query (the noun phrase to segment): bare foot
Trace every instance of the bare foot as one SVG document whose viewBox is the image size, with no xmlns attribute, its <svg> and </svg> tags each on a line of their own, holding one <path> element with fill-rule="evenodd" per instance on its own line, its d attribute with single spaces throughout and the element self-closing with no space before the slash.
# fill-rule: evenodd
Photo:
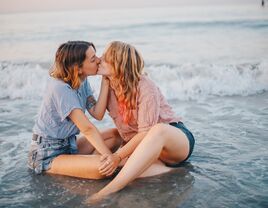
<svg viewBox="0 0 268 208">
<path fill-rule="evenodd" d="M 105 196 L 98 194 L 100 193 L 96 193 L 92 195 L 86 200 L 86 204 L 95 204 L 99 202 L 104 199 Z"/>
</svg>

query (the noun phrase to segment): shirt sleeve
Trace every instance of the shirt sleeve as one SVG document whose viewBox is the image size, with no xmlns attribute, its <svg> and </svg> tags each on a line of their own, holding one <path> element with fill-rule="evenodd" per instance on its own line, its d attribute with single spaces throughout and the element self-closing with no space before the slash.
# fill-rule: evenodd
<svg viewBox="0 0 268 208">
<path fill-rule="evenodd" d="M 67 117 L 68 117 L 72 110 L 77 109 L 77 108 L 83 110 L 83 109 L 80 103 L 76 92 L 70 86 L 66 85 L 59 85 L 61 86 L 56 86 L 53 93 L 53 99 L 55 106 L 56 109 L 62 121 Z"/>
<path fill-rule="evenodd" d="M 160 109 L 160 99 L 157 87 L 154 84 L 150 83 L 150 85 L 144 86 L 140 88 L 139 96 L 138 101 L 138 118 L 137 122 L 138 126 L 138 132 L 148 131 L 149 129 L 157 123 L 159 119 Z"/>
<path fill-rule="evenodd" d="M 86 109 L 88 109 L 88 110 L 92 108 L 96 103 L 96 100 L 93 94 L 93 91 L 91 87 L 89 82 L 87 80 L 85 84 L 87 98 L 86 105 Z"/>
</svg>

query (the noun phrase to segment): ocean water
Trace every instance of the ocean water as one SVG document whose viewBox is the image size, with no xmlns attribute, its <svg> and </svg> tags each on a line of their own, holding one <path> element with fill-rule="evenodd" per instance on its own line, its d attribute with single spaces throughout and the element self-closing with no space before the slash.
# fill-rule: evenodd
<svg viewBox="0 0 268 208">
<path fill-rule="evenodd" d="M 48 77 L 48 70 L 52 64 L 55 52 L 60 43 L 70 40 L 85 40 L 94 42 L 97 48 L 97 54 L 101 55 L 106 44 L 113 40 L 121 40 L 134 44 L 141 52 L 145 60 L 147 73 L 158 85 L 176 112 L 196 136 L 196 146 L 189 162 L 168 174 L 137 180 L 121 191 L 92 207 L 264 207 L 268 207 L 268 53 L 268 10 L 257 4 L 234 6 L 183 6 L 176 8 L 158 8 L 55 12 L 8 14 L 0 14 L 0 181 L 0 207 L 88 207 L 84 202 L 87 197 L 101 189 L 109 180 L 97 181 L 45 175 L 36 176 L 29 172 L 26 165 L 28 149 L 31 141 L 32 129 Z M 111 119 L 106 115 L 103 121 L 91 120 L 101 129 L 113 126 Z M 100 76 L 88 77 L 98 97 Z"/>
</svg>

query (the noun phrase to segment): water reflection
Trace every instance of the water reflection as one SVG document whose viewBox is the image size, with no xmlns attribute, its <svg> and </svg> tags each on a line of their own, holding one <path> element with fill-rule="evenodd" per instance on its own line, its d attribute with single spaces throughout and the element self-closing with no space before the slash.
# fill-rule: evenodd
<svg viewBox="0 0 268 208">
<path fill-rule="evenodd" d="M 140 207 L 176 207 L 183 203 L 188 196 L 190 195 L 192 187 L 194 183 L 194 178 L 191 174 L 192 166 L 190 163 L 185 163 L 184 165 L 168 173 L 157 176 L 147 178 L 137 179 L 121 191 L 112 195 L 108 198 L 94 205 L 93 207 Z M 34 201 L 40 205 L 45 205 L 49 207 L 57 206 L 80 207 L 88 207 L 84 203 L 87 198 L 92 194 L 98 191 L 112 179 L 100 180 L 96 181 L 92 180 L 79 179 L 68 177 L 52 175 L 34 176 L 33 174 L 31 182 L 33 190 L 36 194 L 38 199 Z"/>
</svg>

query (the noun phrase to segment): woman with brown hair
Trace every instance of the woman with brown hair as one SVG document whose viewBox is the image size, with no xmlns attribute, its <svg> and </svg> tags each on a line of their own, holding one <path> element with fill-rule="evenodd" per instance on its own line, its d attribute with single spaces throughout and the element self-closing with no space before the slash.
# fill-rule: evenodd
<svg viewBox="0 0 268 208">
<path fill-rule="evenodd" d="M 90 200 L 98 199 L 104 196 L 117 191 L 123 188 L 137 177 L 150 176 L 170 171 L 172 167 L 176 167 L 189 158 L 193 150 L 195 141 L 191 132 L 185 127 L 180 118 L 176 116 L 157 86 L 143 73 L 144 63 L 142 58 L 138 51 L 131 45 L 120 41 L 114 41 L 108 45 L 101 59 L 101 63 L 99 67 L 98 74 L 107 76 L 110 81 L 110 88 L 108 100 L 108 108 L 110 116 L 112 117 L 120 135 L 125 142 L 125 145 L 117 150 L 115 154 L 109 154 L 102 156 L 101 161 L 100 172 L 105 175 L 111 175 L 118 166 L 121 160 L 129 157 L 121 170 L 113 180 L 99 192 L 91 197 Z"/>
<path fill-rule="evenodd" d="M 95 101 L 91 88 L 87 80 L 87 76 L 95 75 L 97 71 L 100 60 L 95 53 L 95 47 L 92 43 L 83 41 L 71 41 L 61 44 L 56 53 L 54 66 L 50 72 L 50 76 L 40 110 L 33 128 L 33 136 L 28 161 L 28 167 L 38 174 L 43 172 L 85 178 L 97 179 L 105 177 L 99 173 L 100 155 L 92 155 L 91 153 L 95 150 L 100 154 L 111 154 L 111 149 L 119 144 L 117 131 L 111 129 L 101 133 L 96 128 L 85 115 L 85 109 L 96 119 L 101 120 L 105 112 L 107 103 L 107 97 L 109 86 L 109 80 L 104 77 L 102 79 L 101 89 L 98 101 Z M 80 132 L 85 135 L 76 140 L 76 137 Z"/>
</svg>

